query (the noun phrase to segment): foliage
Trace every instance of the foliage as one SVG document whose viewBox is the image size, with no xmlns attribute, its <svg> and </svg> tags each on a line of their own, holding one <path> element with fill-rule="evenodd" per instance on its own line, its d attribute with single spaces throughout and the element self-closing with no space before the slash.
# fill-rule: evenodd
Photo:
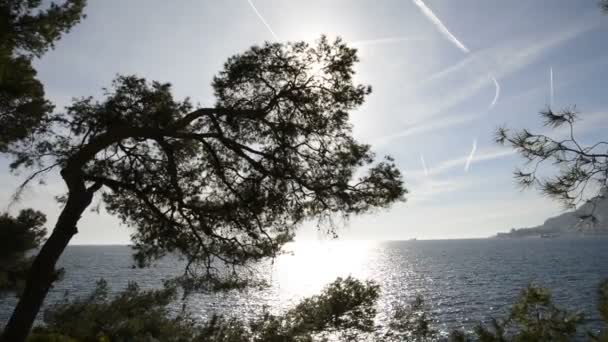
<svg viewBox="0 0 608 342">
<path fill-rule="evenodd" d="M 46 216 L 40 212 L 30 209 L 20 210 L 19 216 L 13 217 L 6 213 L 0 215 L 0 296 L 5 295 L 9 292 L 19 291 L 22 287 L 27 272 L 32 261 L 28 254 L 32 250 L 38 247 L 43 240 L 46 232 L 44 225 L 46 222 Z"/>
<path fill-rule="evenodd" d="M 61 334 L 47 333 L 33 333 L 28 337 L 26 341 L 29 342 L 80 342 L 72 338 Z M 98 342 L 106 342 L 104 341 L 95 341 Z"/>
<path fill-rule="evenodd" d="M 176 290 L 170 287 L 161 290 L 149 291 L 143 291 L 134 283 L 130 283 L 126 289 L 114 298 L 109 298 L 109 289 L 106 282 L 101 280 L 92 294 L 87 297 L 75 301 L 56 304 L 44 313 L 45 326 L 38 329 L 34 332 L 40 334 L 53 334 L 67 336 L 79 341 L 144 341 L 153 338 L 163 341 L 191 341 L 193 337 L 193 321 L 188 317 L 178 316 L 171 318 L 168 306 L 175 298 Z"/>
<path fill-rule="evenodd" d="M 516 170 L 515 177 L 523 187 L 537 186 L 545 195 L 559 200 L 568 207 L 574 207 L 582 201 L 591 198 L 593 203 L 602 198 L 604 189 L 608 186 L 608 154 L 606 150 L 608 142 L 600 141 L 588 146 L 581 144 L 574 135 L 574 125 L 578 118 L 578 114 L 572 109 L 567 109 L 560 112 L 554 112 L 549 109 L 540 113 L 547 127 L 556 128 L 565 127 L 568 133 L 565 138 L 557 139 L 541 134 L 534 134 L 526 129 L 516 132 L 512 132 L 506 128 L 499 128 L 496 134 L 496 141 L 501 144 L 508 144 L 527 160 L 527 167 L 523 170 Z M 549 178 L 543 178 L 538 175 L 540 165 L 550 162 L 558 168 L 558 174 Z M 594 221 L 594 217 L 590 213 L 581 218 Z M 593 192 L 595 196 L 588 196 L 588 190 Z"/>
<path fill-rule="evenodd" d="M 375 304 L 379 296 L 379 286 L 371 282 L 364 283 L 353 278 L 349 277 L 345 279 L 339 278 L 324 289 L 321 294 L 304 300 L 286 314 L 286 318 L 289 322 L 290 330 L 295 333 L 315 333 L 332 334 L 340 332 L 350 335 L 355 335 L 360 332 L 372 332 L 374 328 L 374 320 L 376 313 Z"/>
<path fill-rule="evenodd" d="M 564 138 L 555 138 L 542 134 L 535 134 L 526 129 L 514 132 L 505 127 L 501 127 L 496 131 L 495 138 L 496 142 L 503 145 L 508 144 L 527 160 L 526 169 L 519 169 L 515 171 L 515 178 L 524 189 L 533 186 L 538 187 L 543 194 L 560 201 L 568 208 L 572 208 L 583 201 L 590 200 L 594 207 L 596 201 L 602 198 L 604 194 L 603 190 L 608 187 L 608 141 L 598 141 L 590 145 L 583 145 L 574 135 L 574 125 L 578 118 L 575 106 L 555 113 L 550 107 L 540 113 L 545 126 L 553 129 L 566 128 L 567 133 Z M 559 169 L 557 175 L 546 179 L 539 177 L 539 167 L 544 163 L 551 163 Z M 608 0 L 599 0 L 599 6 L 604 12 L 608 12 Z M 583 214 L 582 220 L 588 219 L 594 224 L 596 220 L 592 211 L 588 214 Z M 591 195 L 586 193 L 591 184 Z"/>
<path fill-rule="evenodd" d="M 475 332 L 479 340 L 484 342 L 501 341 L 569 341 L 573 339 L 577 331 L 578 326 L 583 322 L 583 315 L 579 313 L 570 313 L 555 306 L 552 301 L 550 292 L 546 289 L 531 285 L 522 291 L 518 300 L 511 308 L 509 316 L 504 320 L 493 319 L 490 327 L 479 325 Z"/>
<path fill-rule="evenodd" d="M 600 285 L 598 289 L 598 294 L 599 298 L 598 307 L 599 312 L 602 319 L 608 325 L 608 280 L 604 280 Z M 604 326 L 603 330 L 597 335 L 590 335 L 591 340 L 599 342 L 608 342 L 608 326 Z"/>
<path fill-rule="evenodd" d="M 425 303 L 423 297 L 418 295 L 410 306 L 398 306 L 394 312 L 388 324 L 388 329 L 379 335 L 378 340 L 385 341 L 409 341 L 413 340 L 420 341 L 430 341 L 435 340 L 438 336 L 438 331 L 432 327 L 432 321 L 429 316 L 429 309 Z"/>
<path fill-rule="evenodd" d="M 356 53 L 338 39 L 333 43 L 322 37 L 314 47 L 304 43 L 269 43 L 230 58 L 213 82 L 217 100 L 216 108 L 193 109 L 189 101 L 174 101 L 170 85 L 131 76 L 118 77 L 102 102 L 87 98 L 76 100 L 65 113 L 54 116 L 55 126 L 38 135 L 32 143 L 12 151 L 15 158 L 12 168 L 31 167 L 40 172 L 59 166 L 67 184 L 79 184 L 70 190 L 70 196 L 82 191 L 87 197 L 99 190 L 108 211 L 138 229 L 132 237 L 138 264 L 144 266 L 168 252 L 177 251 L 190 261 L 181 283 L 192 289 L 214 289 L 246 285 L 245 267 L 249 261 L 275 255 L 283 244 L 291 239 L 296 226 L 304 220 L 362 213 L 401 200 L 405 192 L 400 173 L 390 158 L 375 164 L 370 146 L 354 141 L 347 113 L 361 104 L 370 91 L 369 87 L 352 83 Z M 355 180 L 355 172 L 361 168 L 367 169 L 367 175 Z"/>
<path fill-rule="evenodd" d="M 85 342 L 112 341 L 195 341 L 216 342 L 249 341 L 274 341 L 289 342 L 318 340 L 323 335 L 346 332 L 352 333 L 373 331 L 373 319 L 376 313 L 374 308 L 379 292 L 378 286 L 372 283 L 366 283 L 350 278 L 338 279 L 324 289 L 320 295 L 305 299 L 297 306 L 280 315 L 264 314 L 250 322 L 229 318 L 214 316 L 203 324 L 198 324 L 187 314 L 171 315 L 167 306 L 176 298 L 175 288 L 168 287 L 162 290 L 150 291 L 143 291 L 135 284 L 130 284 L 127 289 L 114 298 L 110 299 L 107 283 L 103 280 L 98 282 L 96 290 L 88 297 L 54 305 L 45 312 L 44 319 L 45 326 L 37 327 L 32 335 L 36 337 L 35 341 L 48 341 L 43 338 L 57 337 Z"/>
<path fill-rule="evenodd" d="M 170 85 L 131 76 L 119 76 L 101 102 L 88 97 L 77 100 L 62 113 L 49 117 L 49 124 L 24 140 L 13 143 L 8 151 L 14 158 L 11 169 L 29 168 L 33 172 L 21 188 L 38 176 L 59 167 L 68 191 L 55 228 L 33 263 L 24 293 L 28 300 L 19 302 L 4 332 L 5 339 L 22 341 L 29 330 L 53 280 L 57 260 L 77 230 L 77 223 L 95 195 L 101 197 L 107 211 L 136 229 L 132 236 L 137 264 L 144 267 L 167 253 L 178 253 L 188 261 L 184 274 L 176 280 L 187 290 L 215 290 L 246 286 L 256 279 L 248 266 L 250 262 L 276 255 L 302 221 L 314 219 L 324 220 L 341 214 L 344 218 L 387 206 L 404 198 L 405 191 L 400 173 L 390 156 L 377 163 L 369 145 L 358 143 L 352 136 L 352 127 L 348 121 L 350 111 L 361 105 L 371 88 L 353 83 L 356 52 L 338 39 L 331 43 L 324 36 L 314 46 L 304 43 L 267 43 L 230 58 L 213 82 L 217 102 L 215 107 L 194 109 L 188 99 L 180 101 L 173 98 Z"/>
<path fill-rule="evenodd" d="M 41 0 L 0 0 L 0 151 L 5 151 L 12 142 L 25 138 L 39 128 L 53 108 L 50 102 L 45 99 L 43 86 L 36 76 L 36 72 L 32 65 L 33 58 L 40 57 L 49 49 L 54 47 L 54 43 L 65 33 L 69 31 L 83 16 L 84 0 L 68 0 L 61 4 L 52 3 L 43 5 Z"/>
<path fill-rule="evenodd" d="M 601 316 L 605 322 L 608 322 L 608 280 L 604 280 L 600 285 L 598 290 L 599 300 L 599 306 L 598 308 L 600 312 Z"/>
<path fill-rule="evenodd" d="M 248 322 L 236 317 L 213 316 L 204 322 L 198 322 L 183 310 L 177 315 L 171 313 L 167 306 L 177 298 L 175 288 L 168 287 L 162 290 L 142 291 L 134 283 L 114 298 L 109 297 L 107 284 L 103 281 L 98 282 L 97 289 L 88 297 L 54 305 L 45 312 L 44 325 L 36 328 L 28 341 L 119 341 L 138 341 L 271 342 L 290 342 L 339 340 L 346 341 L 427 341 L 447 340 L 455 342 L 474 341 L 490 342 L 509 341 L 569 341 L 580 337 L 580 329 L 583 319 L 582 314 L 573 314 L 554 305 L 549 290 L 532 285 L 523 290 L 507 316 L 503 319 L 492 319 L 490 324 L 479 324 L 472 333 L 454 329 L 447 337 L 439 335 L 429 314 L 430 308 L 419 295 L 410 305 L 397 307 L 386 325 L 376 325 L 376 307 L 381 288 L 373 282 L 363 282 L 349 277 L 344 279 L 339 278 L 325 288 L 320 294 L 303 300 L 291 309 L 277 315 L 266 312 Z M 600 311 L 607 328 L 608 280 L 600 285 Z M 606 341 L 606 328 L 599 336 L 588 334 L 591 341 Z"/>
</svg>

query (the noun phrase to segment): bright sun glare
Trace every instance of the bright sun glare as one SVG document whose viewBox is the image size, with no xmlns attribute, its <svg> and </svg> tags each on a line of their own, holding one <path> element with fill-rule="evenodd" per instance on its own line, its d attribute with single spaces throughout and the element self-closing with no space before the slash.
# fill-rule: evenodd
<svg viewBox="0 0 608 342">
<path fill-rule="evenodd" d="M 352 276 L 362 279 L 366 279 L 370 277 L 368 263 L 373 262 L 371 255 L 379 243 L 371 241 L 337 241 L 305 241 L 290 243 L 285 248 L 286 254 L 278 257 L 273 266 L 272 277 L 272 284 L 280 285 L 279 294 L 281 302 L 290 301 L 295 297 L 303 297 L 316 294 L 325 286 L 337 278 Z"/>
</svg>

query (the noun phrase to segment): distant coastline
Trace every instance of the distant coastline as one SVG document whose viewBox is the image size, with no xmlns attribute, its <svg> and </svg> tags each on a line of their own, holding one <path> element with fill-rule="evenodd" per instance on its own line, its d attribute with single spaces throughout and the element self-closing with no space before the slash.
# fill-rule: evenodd
<svg viewBox="0 0 608 342">
<path fill-rule="evenodd" d="M 493 238 L 557 238 L 562 237 L 585 236 L 608 235 L 608 191 L 604 190 L 599 196 L 592 199 L 575 210 L 547 219 L 542 225 L 529 228 L 513 228 L 508 232 L 497 233 Z"/>
<path fill-rule="evenodd" d="M 560 232 L 544 231 L 538 230 L 538 228 L 522 228 L 518 229 L 514 229 L 509 232 L 500 232 L 489 238 L 508 239 L 531 238 L 559 238 L 566 237 L 601 236 L 608 236 L 608 231 L 587 232 L 581 231 Z"/>
</svg>

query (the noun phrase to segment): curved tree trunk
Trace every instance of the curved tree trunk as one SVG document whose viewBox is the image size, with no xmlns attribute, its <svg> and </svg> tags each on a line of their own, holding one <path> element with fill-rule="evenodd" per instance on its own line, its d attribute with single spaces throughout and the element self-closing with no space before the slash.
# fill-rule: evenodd
<svg viewBox="0 0 608 342">
<path fill-rule="evenodd" d="M 1 338 L 1 342 L 21 342 L 25 341 L 48 292 L 52 284 L 56 279 L 55 265 L 72 237 L 77 233 L 76 225 L 82 214 L 92 201 L 93 194 L 96 189 L 86 189 L 84 182 L 79 175 L 66 175 L 66 171 L 61 173 L 68 186 L 69 190 L 68 199 L 59 217 L 51 235 L 45 243 L 36 257 L 29 272 L 25 288 Z"/>
</svg>

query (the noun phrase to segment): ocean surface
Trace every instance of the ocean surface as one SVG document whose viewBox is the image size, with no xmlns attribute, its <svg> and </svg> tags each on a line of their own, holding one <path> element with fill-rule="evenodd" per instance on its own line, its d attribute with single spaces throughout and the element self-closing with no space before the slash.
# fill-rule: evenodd
<svg viewBox="0 0 608 342">
<path fill-rule="evenodd" d="M 444 331 L 457 327 L 468 329 L 481 321 L 487 321 L 491 316 L 502 317 L 522 289 L 532 282 L 551 289 L 556 303 L 563 307 L 584 312 L 590 329 L 598 329 L 600 322 L 596 306 L 598 285 L 602 279 L 608 278 L 608 237 L 574 237 L 570 238 L 489 239 L 375 242 L 351 241 L 327 241 L 299 242 L 288 245 L 289 253 L 264 266 L 271 284 L 268 288 L 209 295 L 194 295 L 188 299 L 188 307 L 201 320 L 214 313 L 235 314 L 242 318 L 255 315 L 263 308 L 276 312 L 290 308 L 302 298 L 318 293 L 324 286 L 339 277 L 353 276 L 365 280 L 374 280 L 382 286 L 382 294 L 378 309 L 381 315 L 386 315 L 396 303 L 409 303 L 418 294 L 423 295 L 439 328 Z M 165 258 L 154 267 L 147 269 L 132 268 L 131 249 L 126 246 L 69 246 L 59 262 L 66 272 L 64 279 L 53 288 L 47 299 L 47 303 L 64 300 L 66 292 L 70 296 L 83 296 L 89 293 L 99 278 L 106 279 L 114 291 L 120 291 L 131 281 L 135 281 L 145 288 L 161 287 L 163 280 L 179 274 L 183 269 L 183 263 L 176 258 Z M 0 322 L 6 322 L 16 300 L 3 297 L 0 301 Z"/>
</svg>

